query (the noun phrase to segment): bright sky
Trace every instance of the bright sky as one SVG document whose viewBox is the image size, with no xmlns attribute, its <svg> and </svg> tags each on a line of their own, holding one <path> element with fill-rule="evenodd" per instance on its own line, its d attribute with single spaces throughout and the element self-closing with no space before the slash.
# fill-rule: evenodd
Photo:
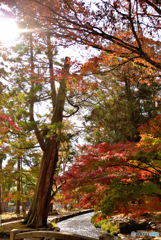
<svg viewBox="0 0 161 240">
<path fill-rule="evenodd" d="M 15 40 L 18 38 L 19 34 L 19 32 L 15 21 L 13 20 L 15 19 L 10 18 L 0 17 L 0 44 L 6 45 L 10 44 Z"/>
</svg>

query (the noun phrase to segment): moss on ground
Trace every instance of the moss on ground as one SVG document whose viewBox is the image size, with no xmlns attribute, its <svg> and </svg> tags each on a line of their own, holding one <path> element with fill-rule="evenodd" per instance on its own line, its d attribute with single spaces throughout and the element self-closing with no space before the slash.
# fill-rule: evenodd
<svg viewBox="0 0 161 240">
<path fill-rule="evenodd" d="M 15 222 L 17 223 L 12 223 L 6 224 L 0 227 L 0 231 L 11 231 L 12 229 L 27 230 L 31 230 L 31 228 L 29 228 L 24 224 L 20 222 Z"/>
<path fill-rule="evenodd" d="M 23 217 L 23 214 L 9 213 L 4 213 L 0 214 L 1 219 L 8 219 L 16 217 L 16 218 L 19 217 Z"/>
<path fill-rule="evenodd" d="M 119 232 L 119 228 L 117 227 L 118 226 L 110 222 L 108 218 L 103 220 L 102 220 L 94 224 L 95 227 L 99 227 L 104 231 L 108 232 L 113 235 L 114 234 L 120 233 Z"/>
<path fill-rule="evenodd" d="M 95 213 L 92 217 L 91 219 L 91 223 L 97 228 L 101 228 L 102 230 L 110 233 L 111 234 L 115 234 L 119 233 L 119 228 L 116 226 L 118 225 L 116 225 L 111 222 L 110 222 L 109 218 L 104 216 L 99 213 Z M 100 217 L 102 216 L 104 218 L 106 219 L 101 219 Z"/>
</svg>

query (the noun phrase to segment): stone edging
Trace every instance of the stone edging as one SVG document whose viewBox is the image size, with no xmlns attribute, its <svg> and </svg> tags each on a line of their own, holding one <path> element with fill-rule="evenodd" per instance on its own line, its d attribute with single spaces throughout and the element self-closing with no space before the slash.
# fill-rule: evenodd
<svg viewBox="0 0 161 240">
<path fill-rule="evenodd" d="M 11 222 L 14 221 L 24 219 L 23 217 L 12 217 L 9 219 L 1 219 L 1 223 Z"/>
<path fill-rule="evenodd" d="M 64 215 L 62 213 L 62 216 L 58 216 L 52 219 L 51 222 L 59 223 L 58 222 L 68 219 L 69 218 L 70 218 L 80 215 L 87 213 L 93 212 L 95 210 L 91 209 L 87 209 L 89 210 L 82 210 L 72 213 L 68 213 L 70 214 Z"/>
<path fill-rule="evenodd" d="M 67 212 L 67 215 L 63 215 L 63 212 L 62 214 L 58 214 L 57 217 L 56 217 L 52 220 L 55 221 L 57 224 L 57 222 L 65 220 L 72 217 L 80 215 L 86 213 L 92 212 L 95 210 L 91 209 L 86 209 L 88 210 L 83 210 L 72 212 L 74 213 L 70 213 L 68 214 Z M 8 219 L 1 219 L 1 223 L 5 223 L 14 221 L 19 220 L 21 220 L 25 218 L 23 217 L 12 217 Z M 53 217 L 56 215 L 49 214 L 50 217 L 54 216 Z M 63 216 L 60 216 L 61 215 Z"/>
</svg>

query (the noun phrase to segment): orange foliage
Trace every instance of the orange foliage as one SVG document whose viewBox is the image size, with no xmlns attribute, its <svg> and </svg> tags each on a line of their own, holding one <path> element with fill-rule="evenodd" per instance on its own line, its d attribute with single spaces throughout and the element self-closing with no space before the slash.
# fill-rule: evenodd
<svg viewBox="0 0 161 240">
<path fill-rule="evenodd" d="M 92 1 L 88 3 L 82 1 L 72 0 L 64 0 L 60 1 L 56 0 L 46 1 L 35 1 L 6 0 L 0 1 L 7 4 L 11 7 L 17 7 L 17 14 L 19 18 L 22 18 L 21 12 L 25 12 L 25 17 L 30 23 L 30 19 L 32 16 L 33 26 L 35 29 L 40 30 L 40 21 L 44 29 L 47 28 L 55 38 L 55 43 L 58 42 L 64 45 L 72 44 L 76 42 L 86 46 L 90 46 L 96 49 L 101 50 L 119 57 L 123 57 L 128 60 L 143 61 L 143 65 L 147 66 L 147 64 L 158 69 L 161 69 L 161 57 L 159 53 L 160 45 L 159 35 L 160 27 L 159 17 L 160 13 L 160 5 L 151 0 L 147 1 L 141 0 L 140 1 L 134 0 L 120 0 L 111 2 L 110 0 L 98 2 Z M 97 63 L 93 69 L 97 67 Z"/>
</svg>

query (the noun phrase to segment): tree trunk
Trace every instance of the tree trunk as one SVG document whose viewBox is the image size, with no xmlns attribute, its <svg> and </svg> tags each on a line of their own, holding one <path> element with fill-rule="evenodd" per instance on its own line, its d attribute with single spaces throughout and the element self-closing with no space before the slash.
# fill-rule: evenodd
<svg viewBox="0 0 161 240">
<path fill-rule="evenodd" d="M 39 175 L 31 206 L 29 211 L 24 221 L 25 224 L 30 227 L 34 227 L 38 228 L 47 226 L 47 219 L 49 210 L 49 206 L 51 201 L 52 196 L 51 195 L 53 182 L 53 178 L 55 173 L 58 160 L 58 150 L 57 135 L 53 131 L 53 136 L 47 138 L 47 134 L 49 129 L 47 128 L 43 131 L 44 135 L 42 135 L 41 129 L 39 129 L 34 117 L 35 92 L 34 91 L 35 84 L 32 80 L 30 92 L 31 97 L 29 109 L 30 115 L 30 122 L 32 122 L 33 129 L 42 150 L 43 154 L 40 166 Z M 51 124 L 62 122 L 63 117 L 63 113 L 66 96 L 66 79 L 69 73 L 70 63 L 70 58 L 66 56 L 64 63 L 63 75 L 61 81 L 60 79 L 60 84 L 58 93 L 55 97 L 56 92 L 54 89 L 54 84 L 51 85 L 51 90 L 52 96 L 55 95 L 52 99 L 53 115 L 51 120 Z M 48 37 L 48 56 L 50 73 L 50 77 L 51 83 L 53 82 L 53 65 L 52 54 L 49 53 L 53 50 L 50 45 L 50 37 Z M 31 36 L 31 73 L 34 74 L 34 63 L 33 48 L 33 44 L 32 33 Z M 56 102 L 54 101 L 56 96 Z"/>
<path fill-rule="evenodd" d="M 26 215 L 26 203 L 28 202 L 25 201 L 21 203 L 22 205 L 22 210 L 23 216 L 25 219 Z"/>
<path fill-rule="evenodd" d="M 2 212 L 2 207 L 1 200 L 2 202 L 1 195 L 2 195 L 1 190 L 1 183 L 0 185 L 0 215 Z M 2 160 L 0 158 L 0 170 L 2 170 Z"/>
<path fill-rule="evenodd" d="M 1 183 L 0 185 L 0 214 L 2 214 L 2 210 L 1 197 Z"/>
<path fill-rule="evenodd" d="M 16 200 L 16 208 L 15 212 L 16 214 L 20 214 L 20 159 L 18 159 L 18 164 L 17 169 L 19 176 L 18 175 L 17 186 L 17 190 L 18 198 Z"/>
<path fill-rule="evenodd" d="M 49 208 L 49 213 L 52 213 L 53 209 L 53 203 L 50 203 Z"/>
<path fill-rule="evenodd" d="M 29 212 L 26 217 L 24 223 L 31 227 L 43 227 L 47 226 L 47 219 L 51 197 L 51 193 L 53 182 L 53 177 L 55 172 L 58 159 L 58 150 L 57 143 L 55 138 L 52 138 L 54 139 L 48 141 L 48 150 L 44 151 L 42 158 L 40 167 L 39 176 L 36 187 L 34 196 Z"/>
</svg>

